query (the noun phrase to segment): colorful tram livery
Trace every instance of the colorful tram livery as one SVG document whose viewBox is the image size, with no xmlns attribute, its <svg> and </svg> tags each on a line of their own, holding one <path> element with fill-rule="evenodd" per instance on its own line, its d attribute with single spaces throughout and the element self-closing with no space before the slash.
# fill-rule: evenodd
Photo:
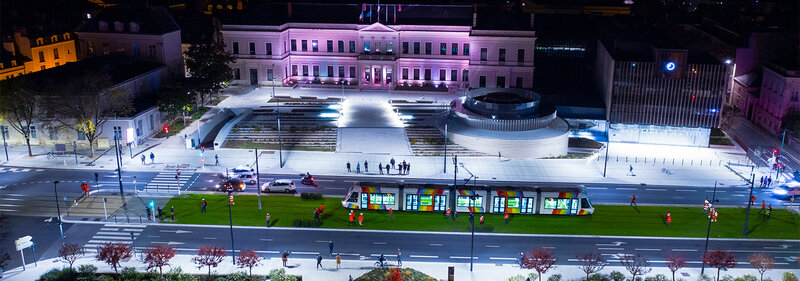
<svg viewBox="0 0 800 281">
<path fill-rule="evenodd" d="M 455 201 L 451 202 L 451 185 L 375 182 L 356 182 L 348 192 L 342 203 L 345 208 L 367 210 L 392 210 L 434 212 L 445 212 L 454 203 L 456 212 L 499 213 L 522 214 L 565 215 L 588 215 L 593 213 L 594 209 L 587 196 L 580 187 L 538 187 L 516 186 L 490 186 L 480 185 L 474 188 L 455 190 L 456 196 Z"/>
</svg>

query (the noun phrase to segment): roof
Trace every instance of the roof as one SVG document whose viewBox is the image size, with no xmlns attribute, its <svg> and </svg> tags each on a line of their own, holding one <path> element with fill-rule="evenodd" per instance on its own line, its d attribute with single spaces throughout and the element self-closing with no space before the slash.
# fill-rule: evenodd
<svg viewBox="0 0 800 281">
<path fill-rule="evenodd" d="M 379 21 L 383 23 L 403 25 L 436 25 L 459 26 L 472 26 L 473 10 L 473 5 L 426 5 L 422 4 L 380 5 L 381 10 L 379 19 L 377 4 L 366 5 L 358 4 L 286 3 L 265 3 L 245 11 L 228 13 L 219 17 L 223 24 L 236 25 L 281 25 L 287 23 L 318 23 L 341 24 L 369 24 Z M 530 16 L 526 14 L 509 12 L 498 6 L 478 6 L 478 16 L 476 29 L 511 30 L 530 30 Z M 359 21 L 361 15 L 365 16 Z"/>
<path fill-rule="evenodd" d="M 760 76 L 757 72 L 750 72 L 733 78 L 739 83 L 749 88 L 756 87 L 760 86 L 762 80 Z"/>
<path fill-rule="evenodd" d="M 111 84 L 116 85 L 136 77 L 156 70 L 164 66 L 160 64 L 134 59 L 120 55 L 112 55 L 108 56 L 95 57 L 75 62 L 68 63 L 61 66 L 48 69 L 32 73 L 20 77 L 28 79 L 34 79 L 34 81 L 45 81 L 38 84 L 37 92 L 55 92 L 62 94 L 66 93 L 60 89 L 65 85 L 70 85 L 72 81 L 76 81 L 78 77 L 82 77 L 88 75 L 94 75 L 98 72 L 106 73 L 110 76 Z"/>
<path fill-rule="evenodd" d="M 124 6 L 114 6 L 105 8 L 90 20 L 78 27 L 77 32 L 129 33 L 146 34 L 164 34 L 180 30 L 178 25 L 169 14 L 165 8 L 161 7 L 146 7 Z M 113 23 L 117 21 L 123 23 L 124 28 L 122 32 L 115 32 Z M 131 32 L 129 23 L 136 22 L 139 27 L 139 32 Z M 108 28 L 105 32 L 99 29 L 99 21 L 107 22 Z"/>
</svg>

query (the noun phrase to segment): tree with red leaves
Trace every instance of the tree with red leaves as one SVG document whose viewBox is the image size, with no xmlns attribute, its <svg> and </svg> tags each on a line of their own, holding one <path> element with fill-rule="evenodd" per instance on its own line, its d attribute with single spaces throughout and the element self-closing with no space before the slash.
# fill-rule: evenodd
<svg viewBox="0 0 800 281">
<path fill-rule="evenodd" d="M 199 250 L 197 255 L 191 259 L 193 262 L 198 265 L 198 269 L 207 266 L 208 268 L 208 275 L 210 276 L 211 271 L 211 267 L 217 267 L 222 261 L 226 255 L 226 252 L 224 248 L 216 246 L 202 246 Z"/>
<path fill-rule="evenodd" d="M 620 261 L 625 268 L 632 274 L 631 280 L 637 280 L 634 278 L 638 275 L 645 275 L 651 271 L 650 264 L 647 258 L 638 253 L 634 254 L 628 254 L 620 258 Z"/>
<path fill-rule="evenodd" d="M 586 279 L 588 280 L 590 275 L 598 272 L 604 268 L 607 263 L 604 257 L 598 253 L 588 253 L 581 255 L 575 257 L 578 259 L 579 264 L 579 268 L 586 273 Z"/>
<path fill-rule="evenodd" d="M 763 280 L 763 274 L 767 271 L 774 268 L 774 259 L 765 253 L 754 253 L 748 256 L 751 266 L 755 269 L 760 273 L 760 280 L 764 281 Z"/>
<path fill-rule="evenodd" d="M 99 247 L 98 252 L 96 259 L 104 262 L 108 264 L 113 267 L 116 273 L 121 260 L 132 257 L 132 251 L 127 243 L 125 244 L 117 242 L 108 242 L 103 245 Z"/>
<path fill-rule="evenodd" d="M 69 268 L 72 269 L 74 263 L 78 258 L 84 254 L 83 247 L 77 244 L 62 244 L 62 245 L 58 252 L 58 257 L 65 261 L 65 262 L 69 263 Z"/>
<path fill-rule="evenodd" d="M 686 266 L 686 262 L 687 260 L 685 256 L 681 255 L 671 255 L 667 257 L 666 266 L 670 269 L 672 273 L 672 277 L 673 281 L 675 281 L 675 272 L 680 269 Z"/>
<path fill-rule="evenodd" d="M 550 250 L 546 249 L 532 249 L 530 253 L 525 253 L 521 259 L 522 263 L 522 267 L 528 269 L 533 269 L 538 272 L 539 277 L 539 281 L 541 281 L 541 276 L 545 273 L 550 269 L 554 267 L 556 260 L 556 256 Z"/>
<path fill-rule="evenodd" d="M 145 250 L 144 254 L 143 262 L 147 264 L 147 270 L 151 270 L 149 269 L 158 267 L 160 274 L 163 274 L 162 266 L 168 266 L 170 261 L 176 254 L 176 250 L 171 246 L 158 245 L 149 248 Z"/>
<path fill-rule="evenodd" d="M 730 251 L 722 250 L 710 250 L 703 255 L 703 262 L 711 267 L 718 268 L 717 276 L 716 280 L 719 281 L 719 274 L 722 269 L 726 270 L 735 267 L 736 263 L 734 256 Z"/>
<path fill-rule="evenodd" d="M 237 258 L 237 264 L 239 268 L 248 267 L 250 275 L 252 275 L 252 268 L 260 264 L 262 257 L 256 254 L 255 250 L 242 250 Z"/>
</svg>

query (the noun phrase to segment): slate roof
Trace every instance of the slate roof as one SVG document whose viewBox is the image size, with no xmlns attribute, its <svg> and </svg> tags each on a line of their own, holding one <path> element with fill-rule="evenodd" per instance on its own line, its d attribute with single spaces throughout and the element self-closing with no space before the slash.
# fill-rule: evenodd
<svg viewBox="0 0 800 281">
<path fill-rule="evenodd" d="M 166 9 L 162 7 L 141 7 L 121 5 L 105 8 L 90 20 L 81 25 L 76 32 L 115 33 L 135 33 L 131 32 L 129 22 L 136 22 L 139 26 L 139 31 L 135 34 L 166 34 L 180 29 L 179 25 L 175 22 Z M 116 21 L 123 23 L 124 28 L 123 32 L 116 32 L 113 23 Z M 105 21 L 108 25 L 107 31 L 100 31 L 98 21 Z"/>
</svg>

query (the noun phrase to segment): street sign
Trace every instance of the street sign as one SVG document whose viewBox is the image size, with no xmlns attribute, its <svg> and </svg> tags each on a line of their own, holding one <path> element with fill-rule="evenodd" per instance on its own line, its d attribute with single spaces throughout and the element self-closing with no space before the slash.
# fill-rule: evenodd
<svg viewBox="0 0 800 281">
<path fill-rule="evenodd" d="M 16 249 L 17 251 L 21 251 L 21 250 L 29 247 L 33 245 L 32 238 L 31 236 L 25 236 L 15 240 Z"/>
</svg>

